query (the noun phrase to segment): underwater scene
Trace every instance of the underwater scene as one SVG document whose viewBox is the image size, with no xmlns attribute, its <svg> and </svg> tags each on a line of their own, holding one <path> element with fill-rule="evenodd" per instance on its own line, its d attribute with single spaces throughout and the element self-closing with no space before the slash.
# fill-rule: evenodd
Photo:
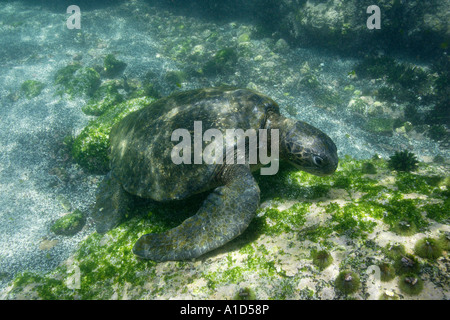
<svg viewBox="0 0 450 320">
<path fill-rule="evenodd" d="M 450 300 L 450 56 L 450 0 L 415 1 L 385 0 L 234 0 L 29 1 L 0 0 L 0 300 Z"/>
</svg>

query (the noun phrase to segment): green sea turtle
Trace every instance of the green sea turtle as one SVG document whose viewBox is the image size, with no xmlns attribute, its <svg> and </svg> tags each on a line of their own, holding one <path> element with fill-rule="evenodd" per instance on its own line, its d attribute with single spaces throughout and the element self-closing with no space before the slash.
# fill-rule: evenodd
<svg viewBox="0 0 450 320">
<path fill-rule="evenodd" d="M 286 118 L 281 115 L 278 106 L 272 99 L 251 90 L 227 87 L 219 87 L 180 92 L 164 98 L 128 115 L 113 127 L 110 134 L 110 161 L 111 171 L 100 184 L 93 215 L 98 233 L 105 232 L 115 227 L 121 220 L 130 204 L 133 195 L 160 201 L 182 199 L 207 190 L 214 189 L 208 196 L 196 214 L 186 220 L 179 226 L 162 233 L 152 233 L 141 236 L 134 246 L 132 251 L 139 257 L 159 261 L 192 259 L 223 245 L 242 233 L 252 220 L 259 205 L 260 191 L 251 171 L 262 165 L 250 164 L 248 155 L 244 164 L 233 164 L 228 161 L 217 161 L 212 164 L 175 164 L 170 156 L 178 142 L 171 139 L 173 131 L 182 127 L 193 133 L 195 128 L 194 121 L 201 121 L 203 131 L 213 128 L 224 131 L 228 129 L 256 129 L 266 129 L 269 134 L 275 128 L 279 134 L 279 158 L 287 160 L 302 170 L 317 175 L 327 175 L 335 172 L 338 162 L 336 146 L 327 135 L 307 123 Z M 215 139 L 201 142 L 203 151 Z M 227 150 L 225 145 L 222 154 L 224 158 Z M 195 146 L 190 150 L 193 159 Z"/>
</svg>

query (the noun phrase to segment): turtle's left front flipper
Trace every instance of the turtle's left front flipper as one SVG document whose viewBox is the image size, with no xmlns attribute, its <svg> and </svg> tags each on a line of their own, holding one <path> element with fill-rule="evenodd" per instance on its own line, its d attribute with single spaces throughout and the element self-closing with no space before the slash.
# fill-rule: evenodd
<svg viewBox="0 0 450 320">
<path fill-rule="evenodd" d="M 128 209 L 132 201 L 132 197 L 123 189 L 121 185 L 113 176 L 111 172 L 106 175 L 104 179 L 100 184 L 97 192 L 96 203 L 93 210 L 92 217 L 95 223 L 97 233 L 104 233 L 112 229 L 118 225 L 125 216 Z"/>
<path fill-rule="evenodd" d="M 180 226 L 159 234 L 145 234 L 135 244 L 133 251 L 138 257 L 159 261 L 192 259 L 221 246 L 241 234 L 247 227 L 254 216 L 259 205 L 260 193 L 259 188 L 248 167 L 244 165 L 229 165 L 224 167 L 222 178 L 225 185 L 217 188 L 207 197 L 199 211 L 193 216 L 185 220 Z"/>
</svg>

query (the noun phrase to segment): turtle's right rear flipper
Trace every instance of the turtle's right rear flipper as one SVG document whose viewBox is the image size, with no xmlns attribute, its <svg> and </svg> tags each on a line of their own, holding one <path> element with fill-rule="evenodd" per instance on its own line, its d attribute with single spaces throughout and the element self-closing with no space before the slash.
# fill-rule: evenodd
<svg viewBox="0 0 450 320">
<path fill-rule="evenodd" d="M 132 199 L 130 194 L 129 194 L 124 190 L 119 182 L 109 173 L 108 173 L 100 184 L 97 192 L 96 203 L 93 210 L 92 216 L 96 225 L 96 229 L 98 233 L 104 233 L 116 227 L 122 220 L 124 218 Z"/>
</svg>

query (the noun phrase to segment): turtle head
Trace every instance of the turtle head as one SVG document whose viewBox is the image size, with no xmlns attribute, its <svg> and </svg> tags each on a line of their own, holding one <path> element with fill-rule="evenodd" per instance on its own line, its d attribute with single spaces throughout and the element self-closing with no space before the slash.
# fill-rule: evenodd
<svg viewBox="0 0 450 320">
<path fill-rule="evenodd" d="M 299 169 L 312 174 L 322 176 L 334 173 L 337 167 L 338 163 L 337 149 L 330 137 L 318 129 L 304 122 L 286 119 L 283 130 L 281 143 L 282 147 L 282 157 Z"/>
</svg>

